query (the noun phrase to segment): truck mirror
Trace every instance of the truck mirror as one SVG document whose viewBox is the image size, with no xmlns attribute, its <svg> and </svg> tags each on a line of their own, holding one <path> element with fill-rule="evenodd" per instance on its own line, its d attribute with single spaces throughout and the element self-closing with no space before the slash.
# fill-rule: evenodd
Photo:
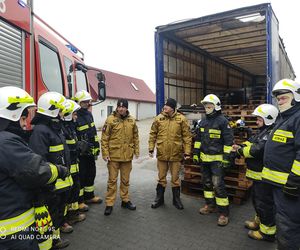
<svg viewBox="0 0 300 250">
<path fill-rule="evenodd" d="M 76 63 L 75 67 L 76 69 L 81 71 L 85 73 L 86 73 L 88 69 L 85 65 L 80 63 Z"/>
<path fill-rule="evenodd" d="M 69 73 L 67 76 L 68 88 L 69 94 L 69 98 L 73 97 L 72 96 L 72 89 L 71 76 Z"/>
</svg>

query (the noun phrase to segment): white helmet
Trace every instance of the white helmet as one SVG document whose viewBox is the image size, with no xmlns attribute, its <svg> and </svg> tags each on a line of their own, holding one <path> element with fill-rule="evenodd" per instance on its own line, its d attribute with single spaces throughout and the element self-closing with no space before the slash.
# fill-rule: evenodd
<svg viewBox="0 0 300 250">
<path fill-rule="evenodd" d="M 242 119 L 238 119 L 236 122 L 236 126 L 239 127 L 245 127 L 245 125 L 246 125 L 244 120 Z"/>
<path fill-rule="evenodd" d="M 48 92 L 46 93 L 45 93 L 41 96 L 40 97 L 38 101 L 38 108 L 37 113 L 38 113 L 51 117 L 57 117 L 60 111 L 62 111 L 64 108 L 64 103 L 66 100 L 66 98 L 62 95 L 60 93 L 54 92 Z"/>
<path fill-rule="evenodd" d="M 73 112 L 74 112 L 80 109 L 80 106 L 74 101 L 67 99 L 65 103 L 64 104 L 65 107 L 63 111 L 62 111 L 64 116 L 64 120 L 67 121 L 72 121 L 72 116 Z"/>
<path fill-rule="evenodd" d="M 33 98 L 24 90 L 17 87 L 8 86 L 4 87 L 0 87 L 0 117 L 12 121 L 18 121 L 20 118 L 24 110 L 29 107 L 35 106 L 35 104 Z"/>
<path fill-rule="evenodd" d="M 92 98 L 90 94 L 87 91 L 83 90 L 79 90 L 81 91 L 77 91 L 75 95 L 74 100 L 78 102 L 78 104 L 81 104 L 79 103 L 83 101 L 87 101 L 92 100 Z"/>
<path fill-rule="evenodd" d="M 216 95 L 212 94 L 208 94 L 208 96 L 207 94 L 201 102 L 203 104 L 207 103 L 211 103 L 214 104 L 215 108 L 216 112 L 217 111 L 221 110 L 221 102 L 220 100 Z"/>
<path fill-rule="evenodd" d="M 258 116 L 262 118 L 263 119 L 266 126 L 272 125 L 275 121 L 277 117 L 279 112 L 277 108 L 274 106 L 270 104 L 261 104 L 254 110 L 252 114 L 256 116 Z"/>
<path fill-rule="evenodd" d="M 275 96 L 282 93 L 282 94 L 287 92 L 288 91 L 293 93 L 295 101 L 298 102 L 300 102 L 300 84 L 290 79 L 282 79 L 275 84 L 272 91 L 272 94 Z"/>
</svg>

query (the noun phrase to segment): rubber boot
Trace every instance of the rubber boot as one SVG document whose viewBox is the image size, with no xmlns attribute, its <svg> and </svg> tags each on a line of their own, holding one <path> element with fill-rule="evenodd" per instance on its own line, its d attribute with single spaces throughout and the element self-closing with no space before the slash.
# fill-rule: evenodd
<svg viewBox="0 0 300 250">
<path fill-rule="evenodd" d="M 173 196 L 173 204 L 176 208 L 180 210 L 184 209 L 183 205 L 180 199 L 180 187 L 174 187 L 172 188 Z"/>
<path fill-rule="evenodd" d="M 164 188 L 161 184 L 157 184 L 156 191 L 156 197 L 154 202 L 152 203 L 151 208 L 155 209 L 164 204 L 164 198 L 165 186 Z"/>
</svg>

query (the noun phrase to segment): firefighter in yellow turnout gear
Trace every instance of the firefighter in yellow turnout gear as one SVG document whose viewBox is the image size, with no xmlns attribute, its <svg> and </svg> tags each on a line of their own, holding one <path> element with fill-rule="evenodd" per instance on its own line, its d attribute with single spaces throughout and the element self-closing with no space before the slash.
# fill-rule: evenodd
<svg viewBox="0 0 300 250">
<path fill-rule="evenodd" d="M 199 124 L 194 145 L 194 152 L 193 159 L 196 164 L 200 164 L 202 167 L 202 180 L 204 187 L 204 194 L 206 205 L 198 211 L 202 214 L 208 214 L 216 211 L 215 204 L 217 206 L 219 214 L 218 223 L 219 226 L 225 226 L 228 224 L 229 208 L 229 202 L 224 181 L 224 168 L 229 167 L 230 165 L 230 158 L 229 154 L 231 150 L 231 146 L 233 143 L 233 134 L 226 118 L 221 113 L 221 103 L 218 97 L 213 94 L 209 94 L 200 102 L 204 105 L 206 116 Z"/>
<path fill-rule="evenodd" d="M 155 209 L 164 204 L 164 194 L 167 183 L 166 177 L 169 169 L 171 173 L 171 181 L 173 196 L 173 205 L 178 209 L 184 209 L 183 205 L 180 199 L 180 185 L 179 172 L 183 158 L 187 159 L 190 158 L 192 139 L 188 122 L 186 118 L 176 110 L 176 100 L 169 98 L 163 108 L 163 111 L 157 116 L 155 118 L 152 124 L 149 139 L 149 156 L 153 157 L 155 146 L 157 150 L 156 158 L 157 156 L 158 179 L 158 183 L 156 189 L 156 196 L 155 200 L 152 204 L 151 207 Z"/>
<path fill-rule="evenodd" d="M 107 186 L 106 201 L 106 206 L 104 214 L 108 216 L 112 213 L 114 203 L 116 199 L 118 174 L 120 170 L 120 196 L 122 200 L 122 207 L 131 210 L 135 210 L 136 206 L 130 201 L 129 192 L 129 185 L 130 173 L 132 169 L 132 161 L 134 154 L 137 159 L 139 156 L 139 140 L 138 129 L 134 118 L 128 113 L 128 101 L 125 99 L 119 99 L 117 103 L 117 108 L 107 119 L 102 130 L 101 145 L 102 155 L 103 159 L 108 162 L 107 165 L 109 174 Z"/>
</svg>

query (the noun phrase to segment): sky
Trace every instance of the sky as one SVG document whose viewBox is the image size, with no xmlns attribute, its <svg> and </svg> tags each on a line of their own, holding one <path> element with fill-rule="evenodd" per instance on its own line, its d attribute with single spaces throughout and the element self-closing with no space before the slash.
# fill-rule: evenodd
<svg viewBox="0 0 300 250">
<path fill-rule="evenodd" d="M 91 66 L 144 80 L 151 89 L 155 92 L 155 69 L 154 36 L 156 27 L 177 21 L 195 18 L 242 7 L 265 3 L 265 1 L 247 0 L 154 0 L 78 0 L 34 0 L 34 12 L 76 46 L 84 53 L 86 64 Z M 279 33 L 283 40 L 287 54 L 299 79 L 300 69 L 300 58 L 298 37 L 299 21 L 298 1 L 292 0 L 270 0 L 273 10 L 279 21 Z"/>
</svg>

